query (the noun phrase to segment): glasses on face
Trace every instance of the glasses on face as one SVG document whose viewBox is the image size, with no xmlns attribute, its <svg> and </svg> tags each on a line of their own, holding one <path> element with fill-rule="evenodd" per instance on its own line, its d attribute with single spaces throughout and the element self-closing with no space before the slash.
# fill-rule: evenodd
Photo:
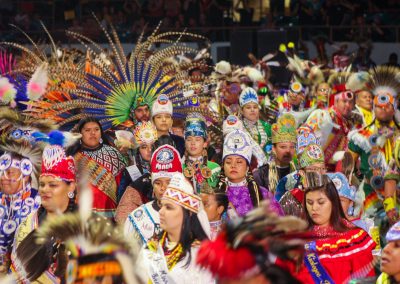
<svg viewBox="0 0 400 284">
<path fill-rule="evenodd" d="M 320 92 L 328 92 L 329 90 L 329 88 L 321 88 L 317 90 Z"/>
</svg>

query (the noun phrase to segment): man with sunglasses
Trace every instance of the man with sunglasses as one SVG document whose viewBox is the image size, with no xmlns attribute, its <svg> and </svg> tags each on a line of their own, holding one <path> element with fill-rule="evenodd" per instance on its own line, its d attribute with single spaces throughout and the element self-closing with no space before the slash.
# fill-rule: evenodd
<svg viewBox="0 0 400 284">
<path fill-rule="evenodd" d="M 400 136 L 400 126 L 395 120 L 395 111 L 397 108 L 396 98 L 400 89 L 400 84 L 395 80 L 398 68 L 382 66 L 377 68 L 372 74 L 371 85 L 371 89 L 374 96 L 374 112 L 375 118 L 371 124 L 360 130 L 350 133 L 349 148 L 356 161 L 360 157 L 360 170 L 364 177 L 363 189 L 366 197 L 364 204 L 364 209 L 367 215 L 376 216 L 376 210 L 381 209 L 385 205 L 385 211 L 390 214 L 393 213 L 391 204 L 384 204 L 390 202 L 388 198 L 394 196 L 387 196 L 382 205 L 380 196 L 385 195 L 383 191 L 385 182 L 384 177 L 389 168 L 389 163 L 392 158 L 394 153 L 396 137 Z M 394 216 L 388 216 L 395 220 Z"/>
</svg>

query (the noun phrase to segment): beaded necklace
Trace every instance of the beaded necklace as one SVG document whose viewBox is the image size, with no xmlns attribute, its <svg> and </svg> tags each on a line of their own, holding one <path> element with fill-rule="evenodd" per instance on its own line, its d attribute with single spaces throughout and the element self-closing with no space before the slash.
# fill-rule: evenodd
<svg viewBox="0 0 400 284">
<path fill-rule="evenodd" d="M 171 271 L 178 262 L 183 256 L 183 248 L 180 242 L 178 244 L 173 247 L 175 248 L 169 249 L 168 246 L 167 234 L 168 233 L 164 232 L 160 240 L 160 243 L 163 249 L 169 271 Z"/>
<path fill-rule="evenodd" d="M 255 141 L 263 148 L 266 145 L 268 138 L 267 134 L 264 129 L 262 124 L 259 119 L 257 122 L 253 122 L 245 118 L 243 118 L 243 123 L 245 128 L 250 135 L 253 139 Z M 260 141 L 259 139 L 260 136 Z"/>
</svg>

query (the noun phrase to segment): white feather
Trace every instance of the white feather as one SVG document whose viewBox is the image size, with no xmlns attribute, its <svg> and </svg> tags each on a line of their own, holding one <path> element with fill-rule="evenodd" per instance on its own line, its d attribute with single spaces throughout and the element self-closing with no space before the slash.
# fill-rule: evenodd
<svg viewBox="0 0 400 284">
<path fill-rule="evenodd" d="M 281 66 L 279 62 L 277 61 L 269 61 L 268 63 L 267 61 L 267 66 L 271 66 L 280 67 Z"/>
<path fill-rule="evenodd" d="M 352 73 L 346 83 L 346 87 L 354 92 L 358 90 L 360 90 L 367 86 L 366 85 L 366 84 L 370 78 L 369 73 L 364 71 L 359 71 L 361 72 Z"/>
<path fill-rule="evenodd" d="M 205 48 L 201 50 L 200 50 L 194 58 L 193 60 L 196 61 L 206 57 L 208 57 L 208 53 L 206 48 Z"/>
<path fill-rule="evenodd" d="M 272 58 L 276 56 L 276 53 L 269 53 L 265 55 L 262 59 L 262 61 L 266 62 L 267 61 L 271 60 Z"/>
<path fill-rule="evenodd" d="M 217 63 L 215 67 L 215 71 L 221 74 L 225 74 L 224 75 L 232 72 L 231 66 L 229 62 L 225 61 L 221 61 Z"/>
<path fill-rule="evenodd" d="M 356 192 L 354 208 L 354 216 L 357 217 L 359 216 L 363 208 L 363 206 L 365 199 L 365 194 L 363 188 L 359 187 L 358 187 Z"/>
<path fill-rule="evenodd" d="M 368 139 L 364 136 L 359 133 L 357 132 L 359 131 L 356 131 L 349 133 L 349 138 L 352 142 L 363 150 L 367 153 L 369 153 L 371 150 L 371 146 Z"/>
<path fill-rule="evenodd" d="M 46 89 L 48 81 L 48 67 L 47 63 L 43 63 L 37 68 L 28 83 L 27 88 L 27 95 L 29 99 L 35 101 L 41 98 L 41 97 L 46 91 Z"/>
<path fill-rule="evenodd" d="M 79 212 L 82 219 L 82 224 L 85 224 L 86 222 L 90 217 L 92 213 L 93 201 L 93 194 L 91 189 L 88 183 L 86 178 L 82 178 L 87 182 L 84 182 L 84 186 L 80 188 L 82 188 L 82 189 L 79 194 Z"/>
<path fill-rule="evenodd" d="M 64 148 L 67 148 L 77 143 L 82 136 L 80 133 L 64 132 L 63 133 L 63 134 L 65 138 L 63 145 Z"/>
<path fill-rule="evenodd" d="M 337 162 L 342 160 L 344 157 L 345 151 L 338 151 L 334 153 L 333 158 L 332 156 L 333 161 Z"/>
<path fill-rule="evenodd" d="M 137 279 L 134 267 L 135 267 L 135 262 L 131 259 L 133 258 L 123 253 L 116 253 L 115 256 L 122 268 L 123 278 L 124 276 L 125 283 L 130 284 L 136 284 L 138 283 L 138 279 Z"/>
<path fill-rule="evenodd" d="M 387 140 L 388 139 L 384 136 L 380 136 L 378 137 L 376 142 L 379 147 L 382 148 L 383 148 Z"/>
<path fill-rule="evenodd" d="M 258 70 L 254 68 L 250 67 L 245 67 L 244 70 L 245 73 L 249 78 L 252 82 L 264 81 L 264 77 L 263 77 L 261 72 Z"/>
<path fill-rule="evenodd" d="M 16 93 L 17 95 L 17 91 L 14 86 L 14 85 L 10 83 L 8 78 L 4 77 L 0 77 L 0 100 L 6 104 L 8 104 L 15 99 Z"/>
<path fill-rule="evenodd" d="M 375 96 L 382 95 L 389 93 L 392 97 L 396 98 L 397 97 L 397 93 L 395 89 L 387 86 L 379 86 L 373 90 L 372 91 Z"/>
</svg>

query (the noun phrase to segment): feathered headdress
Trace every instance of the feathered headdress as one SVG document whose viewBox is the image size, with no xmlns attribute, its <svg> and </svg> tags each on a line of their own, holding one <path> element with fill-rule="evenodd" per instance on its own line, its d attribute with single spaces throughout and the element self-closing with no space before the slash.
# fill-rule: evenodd
<svg viewBox="0 0 400 284">
<path fill-rule="evenodd" d="M 289 63 L 287 66 L 288 69 L 294 73 L 294 79 L 300 82 L 304 85 L 309 86 L 316 85 L 320 83 L 324 82 L 324 75 L 320 67 L 311 61 L 307 60 L 303 60 L 294 54 L 293 57 L 287 56 Z"/>
<path fill-rule="evenodd" d="M 346 70 L 342 72 L 336 72 L 330 75 L 328 82 L 332 89 L 332 93 L 330 94 L 329 101 L 329 106 L 333 106 L 335 101 L 335 98 L 340 95 L 346 96 L 347 94 L 351 100 L 354 96 L 350 88 L 351 87 L 347 85 L 349 79 L 352 74 L 350 71 L 350 67 Z"/>
<path fill-rule="evenodd" d="M 52 238 L 65 243 L 66 247 L 71 253 L 67 270 L 68 283 L 77 283 L 85 279 L 101 279 L 107 276 L 112 276 L 116 279 L 113 283 L 137 283 L 136 277 L 133 272 L 134 262 L 136 256 L 139 249 L 134 242 L 129 242 L 124 237 L 123 230 L 113 225 L 110 220 L 100 216 L 92 215 L 87 219 L 83 218 L 78 212 L 61 215 L 54 219 L 45 222 L 36 233 L 36 242 L 40 245 L 51 241 Z M 107 266 L 109 269 L 95 269 Z"/>
<path fill-rule="evenodd" d="M 396 110 L 397 106 L 397 98 L 400 91 L 400 74 L 399 76 L 400 69 L 396 67 L 390 66 L 379 66 L 369 71 L 371 76 L 369 84 L 372 92 L 375 97 L 374 101 L 374 105 L 385 105 L 389 103 L 393 105 Z"/>
<path fill-rule="evenodd" d="M 68 265 L 66 269 L 66 275 L 67 283 L 80 283 L 86 279 L 93 280 L 109 276 L 115 281 L 111 283 L 127 283 L 132 284 L 137 282 L 133 269 L 135 261 L 139 248 L 135 242 L 127 241 L 124 237 L 123 230 L 115 225 L 109 220 L 103 217 L 91 214 L 93 199 L 90 189 L 84 189 L 81 193 L 78 212 L 63 214 L 43 222 L 38 230 L 34 230 L 29 236 L 32 239 L 33 243 L 18 247 L 17 254 L 19 264 L 23 267 L 23 271 L 27 279 L 34 280 L 46 270 L 52 255 L 48 255 L 53 251 L 47 249 L 51 247 L 63 245 L 70 254 L 64 261 L 68 261 Z M 39 265 L 36 264 L 38 257 L 42 257 Z M 66 263 L 58 263 L 58 267 L 62 265 L 66 266 Z"/>
<path fill-rule="evenodd" d="M 33 188 L 38 188 L 38 182 L 39 176 L 41 169 L 42 155 L 43 145 L 33 145 L 28 141 L 23 139 L 21 140 L 10 139 L 9 137 L 4 136 L 0 138 L 0 150 L 7 154 L 11 153 L 15 153 L 19 155 L 24 159 L 29 160 L 29 163 L 26 165 L 30 168 L 21 169 L 21 173 L 31 176 L 31 184 Z M 26 173 L 29 169 L 30 173 Z"/>
<path fill-rule="evenodd" d="M 184 32 L 174 32 L 158 33 L 158 28 L 144 41 L 142 35 L 129 57 L 124 52 L 116 32 L 112 27 L 111 35 L 100 23 L 96 18 L 108 41 L 111 54 L 107 55 L 101 47 L 85 36 L 71 31 L 66 32 L 85 46 L 90 56 L 90 65 L 96 70 L 96 75 L 78 70 L 71 75 L 65 77 L 76 86 L 68 90 L 55 86 L 60 91 L 66 91 L 71 99 L 60 102 L 53 100 L 54 103 L 34 104 L 34 115 L 41 115 L 40 111 L 46 109 L 60 125 L 79 120 L 83 117 L 89 115 L 97 118 L 101 123 L 104 130 L 123 123 L 128 123 L 135 120 L 133 112 L 138 106 L 146 105 L 150 107 L 160 94 L 167 95 L 173 103 L 175 98 L 182 97 L 184 92 L 190 89 L 190 85 L 184 85 L 185 72 L 175 72 L 170 78 L 170 70 L 164 66 L 164 60 L 184 53 L 194 53 L 198 51 L 179 42 L 184 38 L 189 37 L 196 40 L 205 40 L 200 36 Z M 153 49 L 155 45 L 161 43 L 168 45 L 158 49 L 149 54 L 149 50 Z"/>
<path fill-rule="evenodd" d="M 204 241 L 201 246 L 197 256 L 197 263 L 211 272 L 218 279 L 243 279 L 247 276 L 251 276 L 260 272 L 273 265 L 268 256 L 272 254 L 286 259 L 290 258 L 287 252 L 295 250 L 302 250 L 304 246 L 304 242 L 300 239 L 304 236 L 301 232 L 305 230 L 307 226 L 306 222 L 294 216 L 288 216 L 280 217 L 271 211 L 268 201 L 264 201 L 259 207 L 250 212 L 242 218 L 233 221 L 227 224 L 225 228 L 214 241 Z"/>
</svg>

